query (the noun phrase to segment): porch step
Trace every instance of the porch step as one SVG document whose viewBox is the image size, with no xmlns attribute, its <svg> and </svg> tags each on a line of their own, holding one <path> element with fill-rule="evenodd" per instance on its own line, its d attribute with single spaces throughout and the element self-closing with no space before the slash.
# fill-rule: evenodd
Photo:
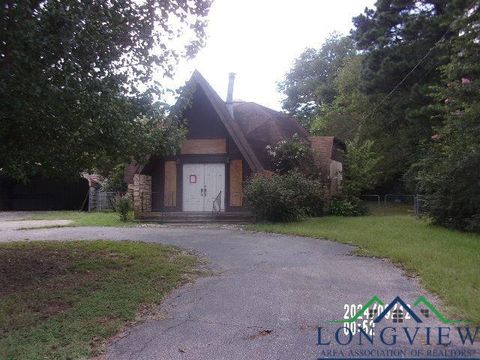
<svg viewBox="0 0 480 360">
<path fill-rule="evenodd" d="M 249 212 L 223 212 L 215 214 L 208 212 L 153 212 L 141 217 L 140 221 L 145 222 L 168 223 L 230 223 L 234 224 L 245 223 L 250 223 L 254 221 L 253 215 Z"/>
</svg>

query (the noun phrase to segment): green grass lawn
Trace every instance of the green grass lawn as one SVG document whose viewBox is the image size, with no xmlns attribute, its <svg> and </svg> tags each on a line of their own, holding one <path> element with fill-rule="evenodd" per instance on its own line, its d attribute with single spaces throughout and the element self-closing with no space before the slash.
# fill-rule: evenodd
<svg viewBox="0 0 480 360">
<path fill-rule="evenodd" d="M 101 353 L 105 340 L 119 332 L 127 323 L 135 319 L 139 310 L 147 312 L 160 302 L 165 294 L 185 279 L 187 274 L 194 275 L 197 259 L 176 248 L 151 244 L 130 242 L 90 241 L 58 242 L 19 242 L 0 245 L 0 359 L 65 359 L 84 358 Z"/>
<path fill-rule="evenodd" d="M 134 226 L 137 224 L 132 221 L 124 222 L 120 221 L 118 213 L 111 211 L 93 212 L 71 211 L 50 211 L 46 212 L 42 212 L 37 214 L 33 214 L 30 218 L 32 220 L 71 220 L 74 222 L 70 225 L 65 226 Z M 132 214 L 129 218 L 133 218 Z"/>
<path fill-rule="evenodd" d="M 308 219 L 297 223 L 279 224 L 259 224 L 250 226 L 253 230 L 299 235 L 318 238 L 335 240 L 340 242 L 359 246 L 358 253 L 362 255 L 389 258 L 408 272 L 419 276 L 424 286 L 432 292 L 440 296 L 446 306 L 446 310 L 452 317 L 459 316 L 480 324 L 480 235 L 457 232 L 433 225 L 409 215 L 371 215 L 360 217 L 328 217 Z"/>
</svg>

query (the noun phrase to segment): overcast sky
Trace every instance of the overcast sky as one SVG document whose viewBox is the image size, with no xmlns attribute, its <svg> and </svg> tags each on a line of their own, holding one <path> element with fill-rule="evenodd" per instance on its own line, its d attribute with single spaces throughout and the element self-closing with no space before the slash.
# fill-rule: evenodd
<svg viewBox="0 0 480 360">
<path fill-rule="evenodd" d="M 277 89 L 277 82 L 282 80 L 295 59 L 307 47 L 320 47 L 329 33 L 336 31 L 347 34 L 352 26 L 352 18 L 362 12 L 366 6 L 373 7 L 374 0 L 297 0 L 293 1 L 279 0 L 215 0 L 210 10 L 206 45 L 193 60 L 179 65 L 173 86 L 183 84 L 189 77 L 194 69 L 198 69 L 224 100 L 225 98 L 229 72 L 236 72 L 234 99 L 252 101 L 275 109 L 280 110 L 282 96 Z"/>
</svg>

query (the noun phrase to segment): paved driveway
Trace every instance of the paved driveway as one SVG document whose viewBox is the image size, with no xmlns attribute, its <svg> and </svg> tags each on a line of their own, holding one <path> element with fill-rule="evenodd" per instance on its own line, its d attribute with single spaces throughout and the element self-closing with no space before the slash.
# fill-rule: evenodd
<svg viewBox="0 0 480 360">
<path fill-rule="evenodd" d="M 411 303 L 421 294 L 433 298 L 421 290 L 416 280 L 403 275 L 402 271 L 383 260 L 349 255 L 353 247 L 332 242 L 299 237 L 248 232 L 234 229 L 173 228 L 67 228 L 0 231 L 0 239 L 4 241 L 28 239 L 32 240 L 91 239 L 134 240 L 172 244 L 192 249 L 208 258 L 215 275 L 201 278 L 174 291 L 161 306 L 162 320 L 149 320 L 130 329 L 115 340 L 108 348 L 107 359 L 129 359 L 314 359 L 325 356 L 328 349 L 331 356 L 350 356 L 349 350 L 356 349 L 380 350 L 409 349 L 399 335 L 397 346 L 380 346 L 377 339 L 375 346 L 357 346 L 358 338 L 354 338 L 349 346 L 317 346 L 317 326 L 325 326 L 329 332 L 339 325 L 326 324 L 327 320 L 344 318 L 344 304 L 361 304 L 375 295 L 388 302 L 398 295 Z M 392 326 L 391 319 L 387 325 Z M 383 353 L 376 357 L 388 355 Z"/>
<path fill-rule="evenodd" d="M 42 212 L 36 212 L 36 213 L 24 211 L 17 211 L 13 212 L 0 212 L 0 241 L 3 234 L 6 239 L 6 231 L 16 230 L 29 228 L 63 226 L 69 225 L 74 221 L 68 220 L 30 220 L 32 214 L 39 214 Z"/>
</svg>

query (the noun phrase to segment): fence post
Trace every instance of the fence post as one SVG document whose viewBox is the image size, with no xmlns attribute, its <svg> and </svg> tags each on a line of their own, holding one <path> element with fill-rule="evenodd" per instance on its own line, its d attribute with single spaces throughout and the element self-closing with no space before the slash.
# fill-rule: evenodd
<svg viewBox="0 0 480 360">
<path fill-rule="evenodd" d="M 416 217 L 420 217 L 420 211 L 421 213 L 420 206 L 420 195 L 416 194 L 415 199 L 415 205 L 414 203 L 415 209 L 415 213 Z"/>
<path fill-rule="evenodd" d="M 90 187 L 89 190 L 89 195 L 88 208 L 88 212 L 91 212 L 92 210 L 93 204 L 94 188 Z"/>
</svg>

